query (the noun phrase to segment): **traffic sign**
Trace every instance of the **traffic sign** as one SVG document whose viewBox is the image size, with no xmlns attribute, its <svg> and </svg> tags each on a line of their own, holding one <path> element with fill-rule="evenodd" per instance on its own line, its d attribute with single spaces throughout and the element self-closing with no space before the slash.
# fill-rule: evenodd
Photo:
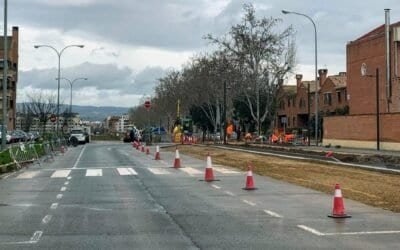
<svg viewBox="0 0 400 250">
<path fill-rule="evenodd" d="M 57 118 L 55 114 L 52 114 L 50 117 L 50 121 L 54 123 L 55 121 L 56 123 Z"/>
<path fill-rule="evenodd" d="M 146 100 L 148 101 L 145 101 L 144 105 L 147 110 L 149 110 L 151 106 L 151 104 L 150 100 Z"/>
</svg>

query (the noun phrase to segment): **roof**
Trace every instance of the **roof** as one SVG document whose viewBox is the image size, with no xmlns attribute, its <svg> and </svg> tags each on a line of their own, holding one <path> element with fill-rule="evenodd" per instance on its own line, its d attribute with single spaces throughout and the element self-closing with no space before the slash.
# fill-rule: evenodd
<svg viewBox="0 0 400 250">
<path fill-rule="evenodd" d="M 347 84 L 347 78 L 346 76 L 342 76 L 339 75 L 335 76 L 329 76 L 328 78 L 332 81 L 335 86 L 336 89 L 343 88 L 345 88 Z"/>
<path fill-rule="evenodd" d="M 365 40 L 376 37 L 377 36 L 384 34 L 385 28 L 385 24 L 379 26 L 365 34 L 355 40 L 350 42 L 350 43 L 355 42 L 357 42 Z M 400 21 L 395 23 L 394 23 L 390 25 L 391 28 L 395 27 L 400 26 Z"/>
<path fill-rule="evenodd" d="M 310 87 L 310 93 L 316 92 L 315 91 L 315 86 L 316 88 L 315 80 L 311 81 L 302 81 L 302 85 L 303 84 L 305 88 L 308 88 L 308 84 Z M 318 92 L 320 89 L 320 87 L 318 83 Z"/>
<path fill-rule="evenodd" d="M 291 94 L 296 94 L 297 90 L 297 86 L 295 85 L 285 85 L 281 86 L 283 87 L 283 92 L 286 94 L 293 95 Z"/>
</svg>

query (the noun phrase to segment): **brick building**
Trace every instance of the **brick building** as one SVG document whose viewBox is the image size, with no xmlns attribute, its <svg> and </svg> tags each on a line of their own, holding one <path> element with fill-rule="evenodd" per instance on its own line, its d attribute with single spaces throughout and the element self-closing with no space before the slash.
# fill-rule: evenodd
<svg viewBox="0 0 400 250">
<path fill-rule="evenodd" d="M 7 100 L 8 108 L 8 130 L 14 130 L 16 126 L 16 96 L 18 76 L 18 49 L 19 45 L 18 42 L 19 38 L 19 34 L 18 27 L 12 27 L 12 33 L 10 37 L 9 35 L 7 39 L 8 45 L 8 82 L 7 87 L 8 91 L 7 96 L 8 102 Z M 4 50 L 3 37 L 0 37 L 0 81 L 3 82 L 3 66 Z M 2 96 L 0 93 L 0 120 L 2 120 Z"/>
<path fill-rule="evenodd" d="M 296 81 L 296 85 L 280 85 L 278 91 L 278 105 L 276 121 L 276 128 L 293 129 L 301 128 L 306 129 L 308 125 L 309 115 L 310 114 L 312 118 L 315 114 L 315 104 L 314 100 L 315 94 L 315 81 L 303 81 L 301 73 L 295 76 Z M 321 69 L 318 71 L 319 75 L 318 83 L 319 109 L 319 113 L 324 116 L 329 116 L 346 113 L 348 109 L 347 92 L 346 87 L 347 77 L 345 72 L 342 72 L 337 75 L 328 76 L 328 69 Z M 310 107 L 307 105 L 310 101 Z"/>
<path fill-rule="evenodd" d="M 349 101 L 350 113 L 348 116 L 336 117 L 330 117 L 324 120 L 324 144 L 329 144 L 353 147 L 372 148 L 377 148 L 377 130 L 376 79 L 375 74 L 377 67 L 379 70 L 379 99 L 380 134 L 379 139 L 381 143 L 380 145 L 382 149 L 400 150 L 400 130 L 398 124 L 400 124 L 400 84 L 399 80 L 400 72 L 399 62 L 400 52 L 400 22 L 389 25 L 389 61 L 390 59 L 389 81 L 386 81 L 386 45 L 385 26 L 381 25 L 357 39 L 347 44 L 347 66 L 348 82 L 347 89 Z M 366 65 L 366 72 L 368 76 L 362 76 L 361 71 L 361 65 Z"/>
</svg>

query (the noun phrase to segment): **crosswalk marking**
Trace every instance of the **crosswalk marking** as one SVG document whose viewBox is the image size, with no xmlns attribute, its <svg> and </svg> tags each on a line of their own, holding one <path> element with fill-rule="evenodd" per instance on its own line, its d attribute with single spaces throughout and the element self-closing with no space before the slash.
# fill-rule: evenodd
<svg viewBox="0 0 400 250">
<path fill-rule="evenodd" d="M 102 170 L 103 169 L 87 169 L 85 177 L 86 176 L 101 176 L 103 175 Z"/>
<path fill-rule="evenodd" d="M 236 171 L 221 167 L 214 167 L 214 169 L 218 172 L 222 173 L 223 174 L 238 174 L 241 172 Z"/>
<path fill-rule="evenodd" d="M 29 171 L 25 172 L 21 174 L 16 177 L 18 179 L 28 179 L 32 178 L 38 174 L 40 172 L 38 171 Z"/>
<path fill-rule="evenodd" d="M 71 170 L 58 170 L 54 172 L 51 176 L 51 178 L 65 178 L 70 174 Z"/>
<path fill-rule="evenodd" d="M 190 175 L 201 174 L 203 174 L 203 172 L 197 169 L 191 167 L 187 167 L 185 168 L 181 168 L 180 170 Z"/>
<path fill-rule="evenodd" d="M 119 173 L 119 174 L 123 176 L 128 175 L 137 175 L 137 173 L 134 169 L 130 168 L 117 168 L 117 170 Z"/>
<path fill-rule="evenodd" d="M 149 171 L 156 175 L 167 175 L 171 173 L 166 170 L 167 169 L 156 168 L 148 168 Z"/>
</svg>

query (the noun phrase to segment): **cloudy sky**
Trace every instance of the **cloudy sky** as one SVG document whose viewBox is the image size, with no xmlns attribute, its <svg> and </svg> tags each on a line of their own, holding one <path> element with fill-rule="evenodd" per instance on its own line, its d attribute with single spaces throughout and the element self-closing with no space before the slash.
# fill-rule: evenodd
<svg viewBox="0 0 400 250">
<path fill-rule="evenodd" d="M 20 26 L 20 74 L 18 90 L 18 102 L 23 101 L 27 93 L 38 90 L 55 91 L 57 87 L 57 57 L 54 51 L 45 48 L 33 49 L 34 44 L 47 44 L 59 49 L 71 44 L 85 44 L 84 48 L 68 48 L 62 56 L 62 77 L 70 78 L 87 77 L 89 81 L 79 81 L 74 86 L 74 104 L 101 106 L 119 106 L 130 107 L 136 105 L 143 95 L 152 95 L 156 80 L 171 69 L 178 69 L 195 54 L 212 49 L 202 38 L 205 34 L 221 35 L 228 31 L 230 26 L 240 21 L 243 4 L 247 2 L 253 3 L 259 16 L 271 16 L 283 18 L 282 27 L 291 25 L 295 27 L 298 55 L 296 73 L 302 73 L 305 79 L 313 79 L 314 54 L 313 28 L 307 19 L 291 15 L 282 15 L 281 10 L 286 9 L 307 14 L 315 20 L 318 31 L 319 68 L 323 67 L 328 68 L 330 75 L 346 70 L 345 44 L 349 41 L 353 40 L 384 22 L 384 8 L 391 8 L 391 22 L 400 21 L 400 14 L 398 0 L 357 0 L 351 1 L 289 0 L 249 1 L 227 0 L 44 0 L 9 0 L 9 26 Z M 61 99 L 68 104 L 69 98 L 69 84 L 62 82 Z"/>
</svg>

